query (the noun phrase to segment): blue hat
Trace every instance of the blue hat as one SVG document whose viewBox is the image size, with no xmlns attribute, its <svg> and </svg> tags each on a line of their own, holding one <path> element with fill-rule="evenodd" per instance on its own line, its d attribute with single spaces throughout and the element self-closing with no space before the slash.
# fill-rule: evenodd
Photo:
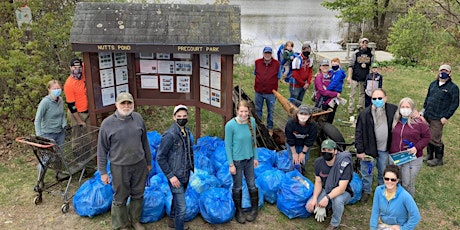
<svg viewBox="0 0 460 230">
<path fill-rule="evenodd" d="M 264 47 L 263 52 L 264 53 L 272 53 L 272 48 L 267 46 L 268 47 Z"/>
</svg>

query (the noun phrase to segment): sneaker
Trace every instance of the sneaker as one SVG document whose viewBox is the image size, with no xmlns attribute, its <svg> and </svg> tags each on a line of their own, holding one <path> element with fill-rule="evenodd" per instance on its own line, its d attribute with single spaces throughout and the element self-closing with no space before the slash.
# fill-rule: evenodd
<svg viewBox="0 0 460 230">
<path fill-rule="evenodd" d="M 367 203 L 370 196 L 370 194 L 364 193 L 362 193 L 362 197 L 361 200 L 363 203 Z"/>
<path fill-rule="evenodd" d="M 334 230 L 339 229 L 339 226 L 336 226 L 330 225 L 325 229 L 328 230 Z"/>
</svg>

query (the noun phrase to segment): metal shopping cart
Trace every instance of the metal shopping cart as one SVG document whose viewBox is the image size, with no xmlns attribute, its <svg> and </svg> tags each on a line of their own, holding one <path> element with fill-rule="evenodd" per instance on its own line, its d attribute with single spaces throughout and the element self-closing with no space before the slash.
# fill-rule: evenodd
<svg viewBox="0 0 460 230">
<path fill-rule="evenodd" d="M 63 145 L 58 145 L 52 140 L 38 136 L 18 137 L 15 141 L 31 146 L 36 157 L 43 171 L 38 177 L 34 190 L 37 193 L 34 202 L 38 206 L 42 201 L 42 192 L 61 195 L 64 203 L 61 207 L 62 213 L 67 213 L 69 209 L 69 204 L 76 191 L 80 185 L 83 177 L 87 168 L 96 165 L 93 160 L 96 155 L 97 141 L 99 128 L 90 126 L 75 126 L 66 131 L 66 140 Z M 48 184 L 44 181 L 47 169 L 53 169 L 56 173 L 56 180 Z M 74 176 L 78 176 L 78 183 L 72 181 Z M 78 138 L 71 138 L 77 134 Z M 66 181 L 65 189 L 63 185 Z"/>
</svg>

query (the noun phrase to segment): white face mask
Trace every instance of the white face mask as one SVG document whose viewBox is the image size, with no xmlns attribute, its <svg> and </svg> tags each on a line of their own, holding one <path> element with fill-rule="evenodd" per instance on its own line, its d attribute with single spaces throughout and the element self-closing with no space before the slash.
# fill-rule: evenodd
<svg viewBox="0 0 460 230">
<path fill-rule="evenodd" d="M 408 117 L 412 112 L 413 111 L 409 108 L 400 108 L 400 112 L 403 117 Z"/>
<path fill-rule="evenodd" d="M 300 123 L 304 123 L 309 119 L 310 115 L 308 115 L 298 114 L 297 117 L 298 115 L 298 119 Z"/>
</svg>

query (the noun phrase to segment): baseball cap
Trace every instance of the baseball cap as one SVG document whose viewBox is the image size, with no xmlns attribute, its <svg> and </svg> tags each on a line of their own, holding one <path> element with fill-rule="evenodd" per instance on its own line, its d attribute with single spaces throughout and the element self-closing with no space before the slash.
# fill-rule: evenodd
<svg viewBox="0 0 460 230">
<path fill-rule="evenodd" d="M 439 67 L 439 71 L 444 70 L 446 70 L 450 72 L 451 70 L 451 66 L 446 64 L 444 64 Z"/>
<path fill-rule="evenodd" d="M 321 149 L 336 149 L 337 147 L 336 143 L 332 140 L 331 139 L 327 139 L 323 141 L 321 145 Z"/>
<path fill-rule="evenodd" d="M 180 104 L 182 105 L 179 105 L 175 106 L 174 110 L 173 111 L 173 116 L 180 110 L 184 110 L 188 112 L 188 108 L 184 105 Z"/>
<path fill-rule="evenodd" d="M 133 98 L 131 94 L 126 92 L 123 92 L 119 94 L 118 95 L 116 99 L 116 102 L 119 103 L 126 101 L 128 101 L 132 103 L 134 103 L 134 102 Z"/>
<path fill-rule="evenodd" d="M 321 66 L 327 66 L 325 65 L 329 66 L 329 61 L 327 59 L 323 59 L 320 63 Z"/>
<path fill-rule="evenodd" d="M 378 68 L 379 67 L 378 63 L 374 62 L 371 64 L 371 68 Z"/>
<path fill-rule="evenodd" d="M 70 61 L 70 65 L 71 67 L 74 66 L 82 66 L 82 61 L 80 59 L 76 58 L 75 58 Z"/>
<path fill-rule="evenodd" d="M 359 41 L 359 43 L 363 43 L 365 41 L 369 42 L 368 38 L 361 38 Z"/>
<path fill-rule="evenodd" d="M 311 108 L 307 105 L 300 105 L 298 108 L 298 109 L 297 113 L 304 114 L 308 114 L 306 115 L 312 114 L 312 112 Z"/>
<path fill-rule="evenodd" d="M 305 51 L 307 49 L 311 49 L 311 47 L 309 43 L 304 43 L 302 46 L 302 51 Z"/>
<path fill-rule="evenodd" d="M 267 46 L 268 47 L 264 47 L 263 52 L 264 53 L 272 53 L 272 48 Z"/>
</svg>

